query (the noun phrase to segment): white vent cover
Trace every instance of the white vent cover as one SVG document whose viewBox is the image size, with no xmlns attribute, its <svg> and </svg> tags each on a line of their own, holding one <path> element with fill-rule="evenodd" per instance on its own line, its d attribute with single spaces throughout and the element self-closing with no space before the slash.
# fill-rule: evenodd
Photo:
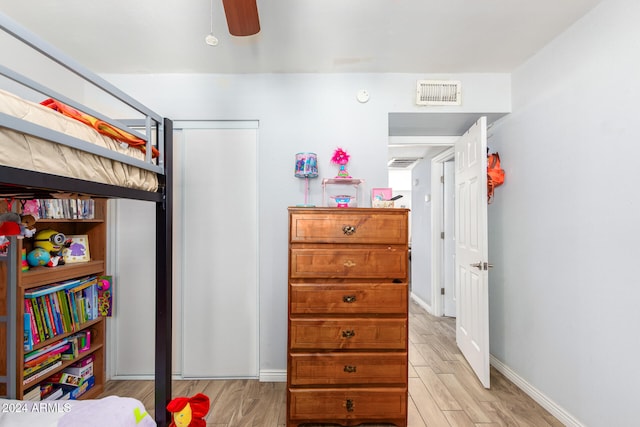
<svg viewBox="0 0 640 427">
<path fill-rule="evenodd" d="M 412 166 L 418 161 L 422 159 L 421 157 L 409 157 L 397 158 L 395 157 L 390 160 L 389 159 L 388 166 L 390 168 L 408 168 Z"/>
<path fill-rule="evenodd" d="M 461 105 L 461 81 L 445 80 L 419 80 L 417 83 L 417 96 L 416 101 L 417 105 Z"/>
</svg>

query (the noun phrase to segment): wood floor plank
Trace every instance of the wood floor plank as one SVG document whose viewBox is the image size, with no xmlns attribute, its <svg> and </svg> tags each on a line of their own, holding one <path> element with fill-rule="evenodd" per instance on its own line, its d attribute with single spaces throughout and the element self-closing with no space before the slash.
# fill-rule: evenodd
<svg viewBox="0 0 640 427">
<path fill-rule="evenodd" d="M 437 405 L 434 399 L 424 384 L 420 379 L 411 378 L 409 381 L 409 393 L 421 417 L 425 422 L 428 427 L 441 427 L 449 425 L 447 420 L 443 413 Z"/>
<path fill-rule="evenodd" d="M 492 421 L 483 408 L 464 388 L 454 374 L 440 374 L 439 376 L 441 380 L 460 404 L 464 410 L 475 423 L 487 423 Z"/>
<path fill-rule="evenodd" d="M 420 379 L 431 395 L 441 411 L 454 411 L 462 409 L 459 403 L 440 379 L 438 375 L 429 367 L 417 367 L 416 370 Z"/>
<path fill-rule="evenodd" d="M 476 427 L 477 424 L 473 422 L 465 411 L 459 410 L 454 411 L 444 411 L 444 414 L 447 420 L 451 427 Z"/>
</svg>

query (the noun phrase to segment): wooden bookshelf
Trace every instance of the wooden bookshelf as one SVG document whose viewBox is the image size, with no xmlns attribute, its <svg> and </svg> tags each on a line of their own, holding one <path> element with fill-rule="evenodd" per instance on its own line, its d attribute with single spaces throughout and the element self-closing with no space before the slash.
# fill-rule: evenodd
<svg viewBox="0 0 640 427">
<path fill-rule="evenodd" d="M 53 267 L 32 267 L 24 273 L 21 269 L 21 253 L 23 248 L 28 252 L 33 249 L 33 239 L 28 238 L 17 240 L 17 264 L 16 325 L 16 399 L 22 399 L 26 391 L 38 384 L 46 381 L 48 377 L 62 370 L 68 366 L 90 355 L 94 357 L 93 365 L 95 385 L 79 397 L 82 399 L 94 398 L 103 392 L 106 379 L 105 358 L 105 342 L 106 332 L 105 319 L 101 317 L 82 323 L 75 331 L 58 334 L 33 345 L 32 351 L 42 348 L 82 331 L 91 331 L 91 345 L 89 349 L 79 354 L 77 358 L 72 360 L 63 360 L 61 365 L 43 376 L 25 384 L 23 376 L 25 365 L 24 334 L 25 292 L 31 289 L 82 277 L 105 275 L 106 257 L 106 200 L 96 198 L 94 219 L 39 219 L 36 224 L 36 230 L 52 229 L 67 235 L 88 235 L 91 261 L 66 264 Z"/>
</svg>

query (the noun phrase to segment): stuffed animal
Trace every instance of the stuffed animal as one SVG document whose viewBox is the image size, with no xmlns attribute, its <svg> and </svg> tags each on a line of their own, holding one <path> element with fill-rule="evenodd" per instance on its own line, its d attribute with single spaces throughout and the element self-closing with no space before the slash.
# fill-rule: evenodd
<svg viewBox="0 0 640 427">
<path fill-rule="evenodd" d="M 21 215 L 21 222 L 20 226 L 21 232 L 21 236 L 29 238 L 33 236 L 36 232 L 36 226 L 35 228 L 36 219 L 32 214 Z"/>
<path fill-rule="evenodd" d="M 12 212 L 7 212 L 0 214 L 0 235 L 5 236 L 11 236 L 20 235 L 20 227 L 21 219 L 19 214 Z"/>
<path fill-rule="evenodd" d="M 176 397 L 168 403 L 166 408 L 172 415 L 172 421 L 168 427 L 206 427 L 206 422 L 204 418 L 209 411 L 210 405 L 209 397 L 201 393 L 199 393 L 190 398 L 186 397 Z"/>
<path fill-rule="evenodd" d="M 64 264 L 64 260 L 62 256 L 62 250 L 70 246 L 73 240 L 67 239 L 64 234 L 51 229 L 47 229 L 39 231 L 35 234 L 34 247 L 43 249 L 49 252 L 51 256 L 50 260 L 46 265 L 49 267 L 53 267 Z"/>
</svg>

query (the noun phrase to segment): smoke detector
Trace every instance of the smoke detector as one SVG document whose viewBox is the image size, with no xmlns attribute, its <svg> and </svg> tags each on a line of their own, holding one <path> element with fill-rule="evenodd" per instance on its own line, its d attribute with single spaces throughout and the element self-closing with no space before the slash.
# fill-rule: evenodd
<svg viewBox="0 0 640 427">
<path fill-rule="evenodd" d="M 461 105 L 461 81 L 445 80 L 417 80 L 417 90 L 416 105 L 423 105 L 442 106 L 451 105 Z"/>
</svg>

